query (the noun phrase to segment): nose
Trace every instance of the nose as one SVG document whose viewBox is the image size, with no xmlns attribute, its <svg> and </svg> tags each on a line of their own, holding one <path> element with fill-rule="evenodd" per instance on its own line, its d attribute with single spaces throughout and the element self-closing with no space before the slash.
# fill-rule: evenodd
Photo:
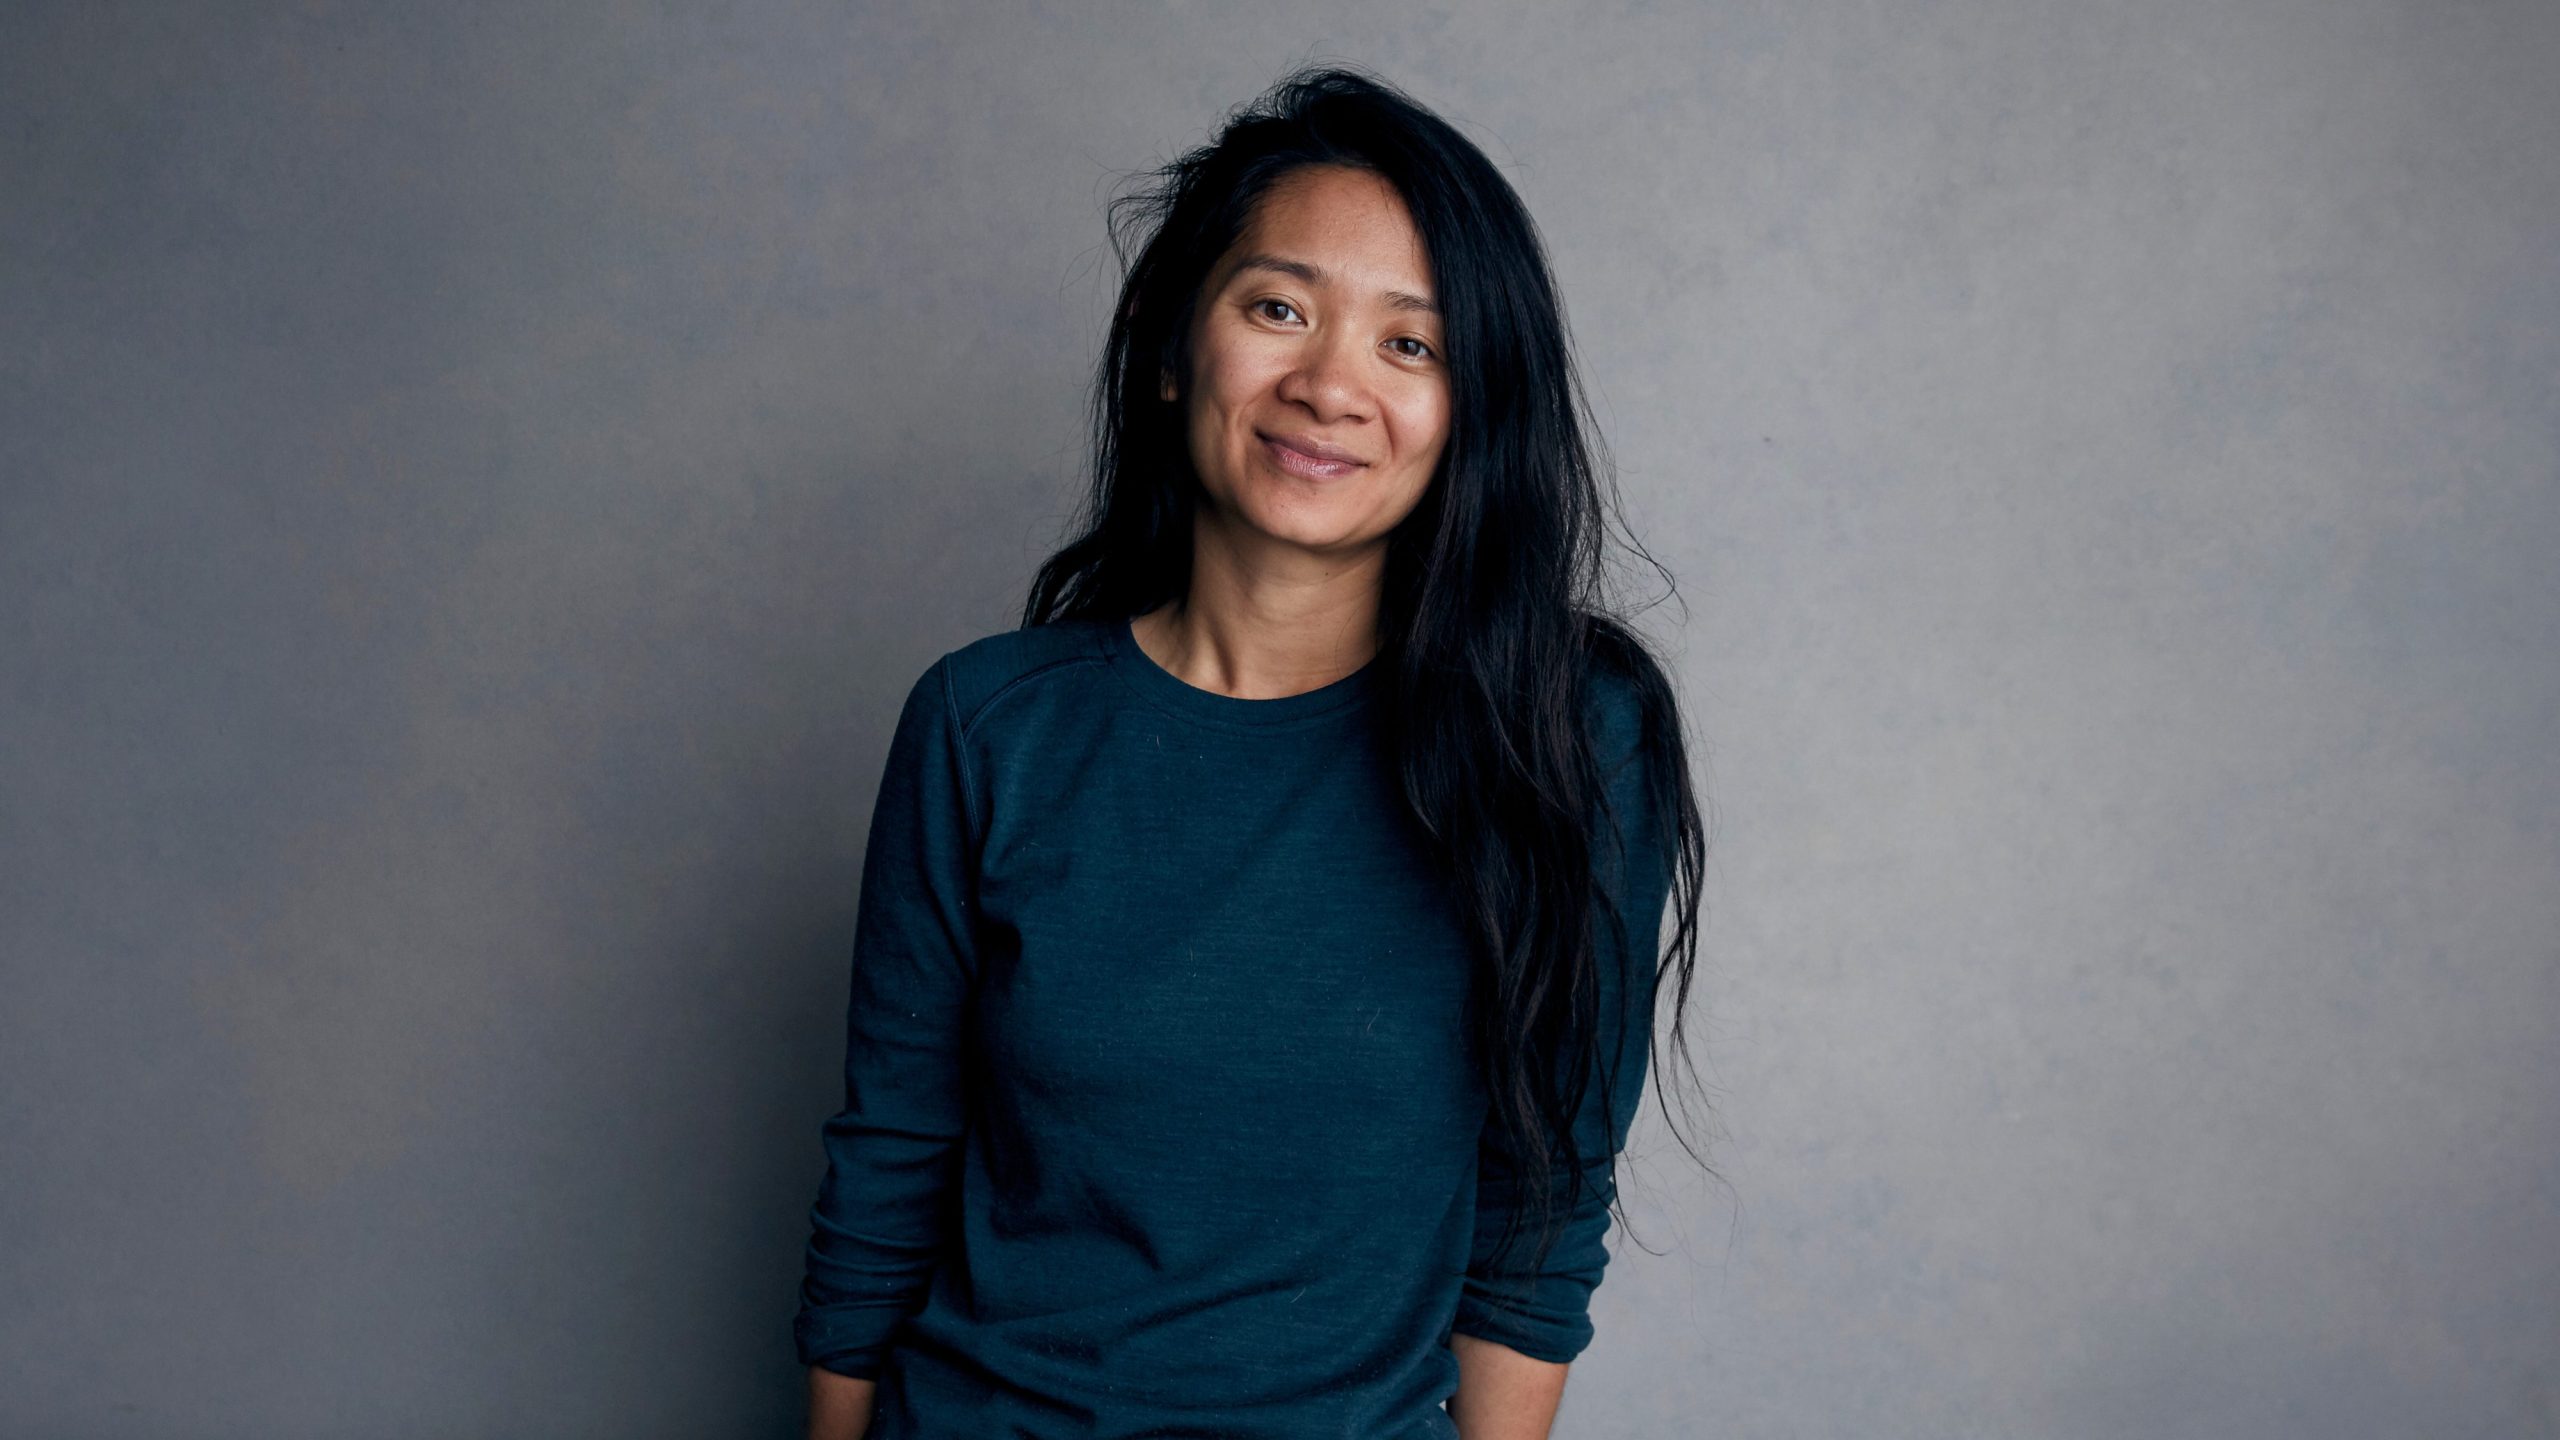
<svg viewBox="0 0 2560 1440">
<path fill-rule="evenodd" d="M 1327 327 L 1309 335 L 1299 349 L 1295 363 L 1282 378 L 1278 394 L 1282 400 L 1303 405 L 1319 421 L 1365 418 L 1375 406 L 1360 366 L 1364 358 L 1358 340 L 1347 331 Z"/>
</svg>

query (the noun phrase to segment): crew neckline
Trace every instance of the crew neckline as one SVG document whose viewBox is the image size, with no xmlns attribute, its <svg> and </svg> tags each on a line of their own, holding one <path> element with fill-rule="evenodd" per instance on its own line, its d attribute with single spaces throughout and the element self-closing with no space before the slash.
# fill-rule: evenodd
<svg viewBox="0 0 2560 1440">
<path fill-rule="evenodd" d="M 1143 650 L 1134 637 L 1133 616 L 1102 624 L 1101 628 L 1107 657 L 1116 671 L 1150 700 L 1184 717 L 1225 725 L 1266 726 L 1316 718 L 1357 706 L 1371 695 L 1379 662 L 1376 654 L 1355 671 L 1321 687 L 1287 696 L 1255 699 L 1230 696 L 1196 687 L 1167 671 Z"/>
</svg>

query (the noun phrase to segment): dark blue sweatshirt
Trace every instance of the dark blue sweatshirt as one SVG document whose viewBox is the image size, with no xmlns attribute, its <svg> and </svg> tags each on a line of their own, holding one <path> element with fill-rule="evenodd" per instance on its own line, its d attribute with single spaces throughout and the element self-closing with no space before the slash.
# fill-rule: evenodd
<svg viewBox="0 0 2560 1440">
<path fill-rule="evenodd" d="M 1636 845 L 1623 869 L 1601 855 L 1596 879 L 1631 917 L 1602 999 L 1618 1064 L 1613 1108 L 1593 1083 L 1578 1129 L 1590 1192 L 1539 1273 L 1526 1273 L 1534 1210 L 1497 1268 L 1492 1245 L 1515 1193 L 1493 1124 L 1464 1018 L 1469 966 L 1452 904 L 1429 871 L 1371 725 L 1376 666 L 1285 699 L 1243 700 L 1192 687 L 1149 660 L 1123 621 L 1073 621 L 992 635 L 943 656 L 913 686 L 897 723 L 871 821 L 852 954 L 844 1108 L 829 1121 L 795 1337 L 801 1362 L 879 1381 L 871 1440 L 1175 1440 L 1419 1440 L 1456 1434 L 1442 1406 L 1457 1384 L 1453 1330 L 1561 1363 L 1593 1339 L 1587 1301 L 1603 1274 L 1611 1172 L 1645 1075 L 1659 918 L 1671 878 L 1667 853 Z M 1631 689 L 1596 679 L 1588 712 L 1624 834 L 1649 834 Z"/>
</svg>

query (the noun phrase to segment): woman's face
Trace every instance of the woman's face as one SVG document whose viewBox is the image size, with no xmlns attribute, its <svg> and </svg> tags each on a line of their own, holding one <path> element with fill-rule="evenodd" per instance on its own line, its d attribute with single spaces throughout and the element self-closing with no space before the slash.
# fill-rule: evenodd
<svg viewBox="0 0 2560 1440">
<path fill-rule="evenodd" d="M 1449 387 L 1426 252 L 1397 191 L 1370 171 L 1318 165 L 1290 172 L 1265 193 L 1244 231 L 1206 277 L 1191 329 L 1191 379 L 1185 408 L 1190 455 L 1216 519 L 1263 537 L 1333 557 L 1375 546 L 1416 506 L 1431 479 L 1451 425 Z M 1165 399 L 1182 398 L 1168 377 Z"/>
</svg>

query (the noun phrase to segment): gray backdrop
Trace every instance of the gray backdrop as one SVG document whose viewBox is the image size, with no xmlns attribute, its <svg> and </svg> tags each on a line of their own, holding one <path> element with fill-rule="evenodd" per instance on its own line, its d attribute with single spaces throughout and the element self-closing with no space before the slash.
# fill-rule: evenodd
<svg viewBox="0 0 2560 1440">
<path fill-rule="evenodd" d="M 801 1404 L 787 1333 L 839 1041 L 860 846 L 897 700 L 936 654 L 1009 624 L 1077 483 L 1081 392 L 1109 299 L 1100 207 L 1124 172 L 1166 158 L 1296 60 L 1370 63 L 1455 119 L 1507 168 L 1545 228 L 1636 528 L 1681 584 L 1645 621 L 1680 663 L 1716 814 L 1699 1038 L 1722 1125 L 1710 1184 L 1647 1113 L 1623 1236 L 1557 1431 L 1565 1437 L 2506 1437 L 2560 1433 L 2560 83 L 2560 4 L 2405 0 L 1232 7 L 1085 3 L 1006 7 L 9 4 L 0 45 L 0 1432 L 13 1436 L 780 1436 Z"/>
</svg>

